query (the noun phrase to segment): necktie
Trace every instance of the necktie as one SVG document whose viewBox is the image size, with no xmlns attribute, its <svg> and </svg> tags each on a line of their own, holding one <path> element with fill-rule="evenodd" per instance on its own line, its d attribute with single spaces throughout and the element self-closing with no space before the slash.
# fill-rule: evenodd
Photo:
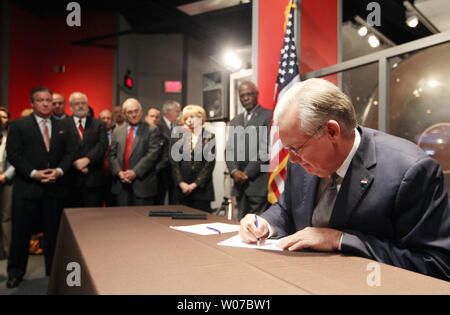
<svg viewBox="0 0 450 315">
<path fill-rule="evenodd" d="M 49 130 L 46 123 L 46 119 L 43 119 L 42 122 L 42 132 L 44 143 L 46 147 L 47 152 L 49 152 L 50 148 L 50 141 Z"/>
<path fill-rule="evenodd" d="M 125 149 L 123 161 L 123 170 L 125 171 L 129 169 L 129 159 L 132 147 L 133 139 L 133 135 L 134 127 L 132 126 L 130 126 L 128 135 L 127 136 Z"/>
<path fill-rule="evenodd" d="M 110 144 L 109 144 L 105 153 L 105 156 L 103 168 L 105 175 L 109 176 L 110 174 L 110 169 L 109 158 Z"/>
<path fill-rule="evenodd" d="M 79 124 L 78 128 L 80 132 L 80 138 L 83 139 L 84 135 L 84 129 L 82 125 L 82 119 L 79 119 Z"/>
<path fill-rule="evenodd" d="M 314 210 L 312 218 L 312 227 L 328 227 L 331 216 L 338 191 L 337 190 L 337 178 L 339 177 L 336 173 L 332 173 L 331 178 L 328 178 L 329 182 L 326 187 L 318 203 Z"/>
</svg>

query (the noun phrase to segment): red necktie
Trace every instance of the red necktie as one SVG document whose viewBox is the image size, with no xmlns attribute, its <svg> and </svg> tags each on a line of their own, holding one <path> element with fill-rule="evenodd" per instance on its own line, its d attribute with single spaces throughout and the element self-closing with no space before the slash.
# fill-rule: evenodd
<svg viewBox="0 0 450 315">
<path fill-rule="evenodd" d="M 82 125 L 82 121 L 83 120 L 79 119 L 79 124 L 78 128 L 80 132 L 80 138 L 83 139 L 84 135 L 84 130 Z"/>
<path fill-rule="evenodd" d="M 110 144 L 109 144 L 105 153 L 105 156 L 103 168 L 105 175 L 109 176 L 110 174 L 110 169 L 109 158 Z"/>
<path fill-rule="evenodd" d="M 132 126 L 130 126 L 129 132 L 126 140 L 126 144 L 123 161 L 123 170 L 125 171 L 129 169 L 129 159 L 132 147 L 133 139 L 133 135 L 134 127 Z"/>
</svg>

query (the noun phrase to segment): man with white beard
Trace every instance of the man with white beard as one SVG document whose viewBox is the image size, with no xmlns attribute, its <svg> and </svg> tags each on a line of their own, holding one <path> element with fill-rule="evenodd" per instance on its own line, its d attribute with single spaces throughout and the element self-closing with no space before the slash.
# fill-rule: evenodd
<svg viewBox="0 0 450 315">
<path fill-rule="evenodd" d="M 87 96 L 80 92 L 73 92 L 69 98 L 70 107 L 73 113 L 73 117 L 68 117 L 64 122 L 68 125 L 73 141 L 77 145 L 75 158 L 70 171 L 66 178 L 69 194 L 66 199 L 66 207 L 101 207 L 103 203 L 103 187 L 106 183 L 106 177 L 103 171 L 104 158 L 108 145 L 108 140 L 106 130 L 106 126 L 103 121 L 88 116 L 89 108 Z"/>
</svg>

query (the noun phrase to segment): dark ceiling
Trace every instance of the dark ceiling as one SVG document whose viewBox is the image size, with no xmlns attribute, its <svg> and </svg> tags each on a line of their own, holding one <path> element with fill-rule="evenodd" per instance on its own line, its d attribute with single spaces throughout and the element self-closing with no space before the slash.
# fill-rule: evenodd
<svg viewBox="0 0 450 315">
<path fill-rule="evenodd" d="M 122 33 L 161 34 L 182 33 L 212 46 L 221 44 L 225 45 L 231 42 L 235 47 L 251 45 L 251 3 L 244 4 L 193 16 L 191 16 L 175 8 L 180 5 L 196 2 L 191 0 L 100 0 L 76 0 L 80 5 L 82 12 L 93 12 L 97 11 L 118 12 L 126 19 L 131 28 L 128 32 Z M 68 13 L 65 6 L 71 1 L 49 0 L 30 1 L 26 0 L 9 0 L 14 4 L 34 15 L 44 18 Z M 89 44 L 88 40 L 82 44 Z"/>
<path fill-rule="evenodd" d="M 380 4 L 381 10 L 381 26 L 374 27 L 397 45 L 431 35 L 431 32 L 421 23 L 414 29 L 407 26 L 405 22 L 405 13 L 406 9 L 403 5 L 404 0 L 384 0 L 380 1 L 375 1 Z M 367 5 L 371 2 L 375 2 L 372 0 L 343 0 L 343 21 L 354 21 L 354 16 L 358 15 L 365 20 L 372 10 L 367 11 Z M 410 0 L 411 4 L 414 0 Z"/>
<path fill-rule="evenodd" d="M 83 11 L 106 11 L 119 12 L 127 21 L 132 28 L 129 32 L 150 34 L 159 33 L 181 33 L 186 34 L 204 43 L 218 46 L 232 43 L 235 47 L 251 45 L 251 3 L 243 4 L 194 16 L 189 16 L 175 7 L 196 1 L 186 0 L 77 0 Z M 432 34 L 421 24 L 413 30 L 405 25 L 405 9 L 403 5 L 403 0 L 385 0 L 377 2 L 381 4 L 381 26 L 376 28 L 395 43 L 400 44 Z M 41 0 L 37 1 L 21 0 L 9 0 L 26 11 L 43 18 L 67 13 L 66 6 L 69 1 L 53 0 Z M 352 20 L 356 14 L 365 19 L 370 12 L 366 9 L 368 3 L 372 0 L 343 0 L 343 22 Z"/>
</svg>

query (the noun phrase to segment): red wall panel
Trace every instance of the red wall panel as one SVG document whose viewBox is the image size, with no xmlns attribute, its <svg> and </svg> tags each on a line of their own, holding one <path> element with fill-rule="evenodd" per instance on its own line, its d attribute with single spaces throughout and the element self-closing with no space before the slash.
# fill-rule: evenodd
<svg viewBox="0 0 450 315">
<path fill-rule="evenodd" d="M 279 59 L 284 37 L 284 32 L 283 27 L 285 19 L 284 14 L 286 6 L 289 4 L 289 0 L 259 0 L 258 45 L 258 80 L 257 84 L 260 95 L 259 102 L 262 106 L 269 109 L 273 108 L 273 100 L 275 84 L 277 76 Z"/>
<path fill-rule="evenodd" d="M 338 63 L 337 62 L 337 0 L 301 0 L 301 36 L 300 59 L 299 61 L 301 73 L 305 73 Z M 264 107 L 269 108 L 273 108 L 273 99 L 274 89 L 278 68 L 278 63 L 283 40 L 283 26 L 285 19 L 284 14 L 285 8 L 289 2 L 288 0 L 259 0 L 258 69 L 258 87 L 260 94 L 259 102 Z"/>
<path fill-rule="evenodd" d="M 11 10 L 10 70 L 9 81 L 9 108 L 13 119 L 18 118 L 23 109 L 30 107 L 29 93 L 33 87 L 43 85 L 48 87 L 54 92 L 60 92 L 66 96 L 67 112 L 71 114 L 68 102 L 69 94 L 75 91 L 84 92 L 88 97 L 89 104 L 94 109 L 96 116 L 103 108 L 111 108 L 112 102 L 113 59 L 114 55 L 113 49 L 84 46 L 73 46 L 72 42 L 89 37 L 112 33 L 114 29 L 114 17 L 112 13 L 100 13 L 82 15 L 81 27 L 69 27 L 66 23 L 66 15 L 57 16 L 44 19 L 33 16 L 12 5 Z M 54 72 L 54 67 L 58 65 L 65 65 L 65 73 Z"/>
</svg>

